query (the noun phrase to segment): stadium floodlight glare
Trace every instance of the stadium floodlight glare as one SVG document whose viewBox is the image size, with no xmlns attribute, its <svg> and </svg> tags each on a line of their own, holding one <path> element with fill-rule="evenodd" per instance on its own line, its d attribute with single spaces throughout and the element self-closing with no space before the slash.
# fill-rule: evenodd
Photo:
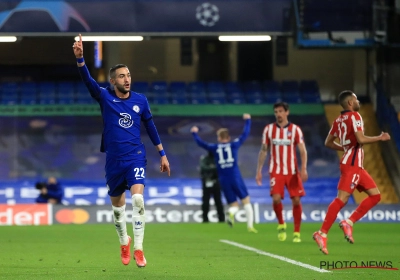
<svg viewBox="0 0 400 280">
<path fill-rule="evenodd" d="M 267 35 L 239 35 L 237 36 L 219 36 L 219 41 L 269 41 L 271 40 L 271 36 Z"/>
<path fill-rule="evenodd" d="M 17 41 L 17 37 L 15 36 L 0 36 L 0 42 L 15 42 Z"/>
<path fill-rule="evenodd" d="M 82 40 L 85 41 L 143 41 L 143 37 L 141 36 L 82 36 Z M 79 41 L 79 36 L 75 36 L 75 41 Z"/>
</svg>

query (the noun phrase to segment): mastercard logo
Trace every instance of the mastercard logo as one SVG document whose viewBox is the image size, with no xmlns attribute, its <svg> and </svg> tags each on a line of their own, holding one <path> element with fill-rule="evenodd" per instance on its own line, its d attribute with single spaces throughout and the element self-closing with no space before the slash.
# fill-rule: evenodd
<svg viewBox="0 0 400 280">
<path fill-rule="evenodd" d="M 89 216 L 90 217 L 88 212 L 82 209 L 64 209 L 60 210 L 56 213 L 55 218 L 59 223 L 66 224 L 72 224 L 70 223 L 77 224 L 81 224 L 85 223 L 89 220 Z"/>
</svg>

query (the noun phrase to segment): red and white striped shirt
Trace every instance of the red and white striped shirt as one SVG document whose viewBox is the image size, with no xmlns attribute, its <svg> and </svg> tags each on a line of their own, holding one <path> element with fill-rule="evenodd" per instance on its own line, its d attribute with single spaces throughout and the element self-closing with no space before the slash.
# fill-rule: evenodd
<svg viewBox="0 0 400 280">
<path fill-rule="evenodd" d="M 340 163 L 342 164 L 363 167 L 364 152 L 362 146 L 358 143 L 355 132 L 360 131 L 364 131 L 364 124 L 361 116 L 358 112 L 350 111 L 342 111 L 341 114 L 333 123 L 329 134 L 339 138 L 340 142 L 344 149 L 344 153 Z"/>
<path fill-rule="evenodd" d="M 262 143 L 270 146 L 270 156 L 269 173 L 271 173 L 287 175 L 291 174 L 292 175 L 297 173 L 298 167 L 296 156 L 296 147 L 298 143 L 304 143 L 303 134 L 299 126 L 296 125 L 289 122 L 289 124 L 284 127 L 280 127 L 277 123 L 272 123 L 266 126 L 264 129 L 262 137 Z"/>
</svg>

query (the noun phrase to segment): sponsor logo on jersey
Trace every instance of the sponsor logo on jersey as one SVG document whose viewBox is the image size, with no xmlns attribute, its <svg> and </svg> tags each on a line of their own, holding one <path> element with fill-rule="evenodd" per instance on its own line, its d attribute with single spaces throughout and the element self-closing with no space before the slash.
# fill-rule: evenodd
<svg viewBox="0 0 400 280">
<path fill-rule="evenodd" d="M 113 102 L 122 102 L 119 100 L 113 99 Z"/>
<path fill-rule="evenodd" d="M 291 140 L 287 139 L 272 139 L 272 141 L 273 145 L 284 146 L 292 145 L 291 144 Z"/>
<path fill-rule="evenodd" d="M 356 125 L 357 127 L 361 127 L 362 125 L 361 121 L 359 119 L 357 122 L 356 120 Z"/>
<path fill-rule="evenodd" d="M 121 118 L 119 120 L 119 125 L 125 128 L 128 128 L 132 126 L 134 122 L 131 118 L 131 116 L 127 113 L 120 113 Z"/>
<path fill-rule="evenodd" d="M 133 107 L 133 111 L 136 111 L 134 112 L 139 113 L 140 109 L 139 106 L 135 105 Z"/>
</svg>

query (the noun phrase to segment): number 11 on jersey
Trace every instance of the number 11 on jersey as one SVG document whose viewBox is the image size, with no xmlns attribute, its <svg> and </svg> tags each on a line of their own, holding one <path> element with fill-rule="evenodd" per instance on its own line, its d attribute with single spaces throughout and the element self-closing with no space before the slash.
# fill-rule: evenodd
<svg viewBox="0 0 400 280">
<path fill-rule="evenodd" d="M 219 146 L 216 150 L 216 151 L 218 154 L 218 164 L 221 164 L 230 163 L 234 162 L 234 158 L 232 156 L 232 151 L 230 145 L 228 146 L 222 147 L 224 146 Z M 226 154 L 226 159 L 225 157 Z"/>
</svg>

